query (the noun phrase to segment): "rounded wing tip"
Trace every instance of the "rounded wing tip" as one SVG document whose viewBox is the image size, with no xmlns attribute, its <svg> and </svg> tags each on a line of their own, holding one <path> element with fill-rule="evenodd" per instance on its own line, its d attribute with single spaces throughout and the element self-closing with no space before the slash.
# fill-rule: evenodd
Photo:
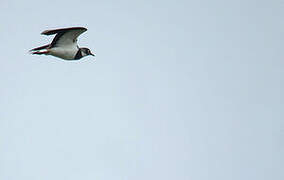
<svg viewBox="0 0 284 180">
<path fill-rule="evenodd" d="M 87 28 L 83 27 L 74 27 L 70 29 L 80 29 L 84 31 L 84 32 L 87 31 Z"/>
<path fill-rule="evenodd" d="M 44 30 L 46 31 L 41 32 L 41 35 L 46 35 L 46 34 L 48 30 Z"/>
</svg>

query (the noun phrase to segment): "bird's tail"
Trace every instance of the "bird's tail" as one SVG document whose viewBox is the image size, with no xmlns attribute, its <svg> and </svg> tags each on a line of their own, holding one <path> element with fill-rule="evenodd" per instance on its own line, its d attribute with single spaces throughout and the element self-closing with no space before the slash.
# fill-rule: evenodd
<svg viewBox="0 0 284 180">
<path fill-rule="evenodd" d="M 36 55 L 48 54 L 48 50 L 46 49 L 50 46 L 49 45 L 45 45 L 43 46 L 39 46 L 41 47 L 34 48 L 29 51 L 31 54 L 38 54 Z"/>
<path fill-rule="evenodd" d="M 48 54 L 48 51 L 34 51 L 36 52 L 31 52 L 31 54 L 35 54 L 39 55 L 46 54 L 44 55 Z"/>
<path fill-rule="evenodd" d="M 47 45 L 42 46 L 35 48 L 31 49 L 30 52 L 35 51 L 36 51 L 48 48 L 50 45 L 49 44 Z"/>
</svg>

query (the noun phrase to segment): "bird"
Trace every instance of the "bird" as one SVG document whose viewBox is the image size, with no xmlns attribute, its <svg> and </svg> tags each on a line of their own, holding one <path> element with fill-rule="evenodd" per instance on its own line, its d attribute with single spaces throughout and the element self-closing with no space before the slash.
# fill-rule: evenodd
<svg viewBox="0 0 284 180">
<path fill-rule="evenodd" d="M 71 27 L 69 28 L 64 28 L 58 29 L 46 30 L 41 33 L 43 35 L 52 35 L 56 34 L 51 43 L 46 45 L 31 49 L 30 52 L 31 54 L 40 55 L 49 55 L 57 57 L 66 60 L 78 60 L 88 55 L 95 56 L 90 50 L 90 49 L 84 47 L 80 48 L 77 43 L 77 39 L 80 35 L 86 31 L 87 31 L 87 28 L 83 27 Z"/>
</svg>

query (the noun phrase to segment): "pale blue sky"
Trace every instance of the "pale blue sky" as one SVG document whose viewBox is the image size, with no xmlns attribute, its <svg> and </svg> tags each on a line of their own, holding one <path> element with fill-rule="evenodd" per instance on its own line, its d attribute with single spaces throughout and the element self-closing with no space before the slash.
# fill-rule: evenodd
<svg viewBox="0 0 284 180">
<path fill-rule="evenodd" d="M 34 1 L 1 0 L 1 26 L 0 95 L 0 180 L 182 180 L 259 180 L 284 179 L 284 143 L 284 114 L 283 107 L 284 73 L 283 32 L 284 2 L 279 0 L 261 1 L 245 0 L 236 1 L 214 0 L 188 1 L 148 0 L 134 1 L 128 0 L 82 1 Z M 72 26 L 85 26 L 89 30 L 79 38 L 79 46 L 90 48 L 96 54 L 96 58 L 89 56 L 79 61 L 67 62 L 51 56 L 35 56 L 28 53 L 29 49 L 49 43 L 53 38 L 40 35 L 43 30 Z"/>
</svg>

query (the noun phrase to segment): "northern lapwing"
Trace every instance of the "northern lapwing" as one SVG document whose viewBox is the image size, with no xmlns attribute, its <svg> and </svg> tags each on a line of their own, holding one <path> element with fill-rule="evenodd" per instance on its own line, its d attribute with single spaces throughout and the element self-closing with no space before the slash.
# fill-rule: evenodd
<svg viewBox="0 0 284 180">
<path fill-rule="evenodd" d="M 87 31 L 87 29 L 83 27 L 73 27 L 69 28 L 66 28 L 50 30 L 43 31 L 41 34 L 46 35 L 52 35 L 56 34 L 51 44 L 46 45 L 32 49 L 29 51 L 33 54 L 42 55 L 42 54 L 46 55 L 50 55 L 61 58 L 67 60 L 78 60 L 82 58 L 83 57 L 90 55 L 95 56 L 95 55 L 91 53 L 90 49 L 86 48 L 79 48 L 77 41 L 78 36 Z"/>
</svg>

